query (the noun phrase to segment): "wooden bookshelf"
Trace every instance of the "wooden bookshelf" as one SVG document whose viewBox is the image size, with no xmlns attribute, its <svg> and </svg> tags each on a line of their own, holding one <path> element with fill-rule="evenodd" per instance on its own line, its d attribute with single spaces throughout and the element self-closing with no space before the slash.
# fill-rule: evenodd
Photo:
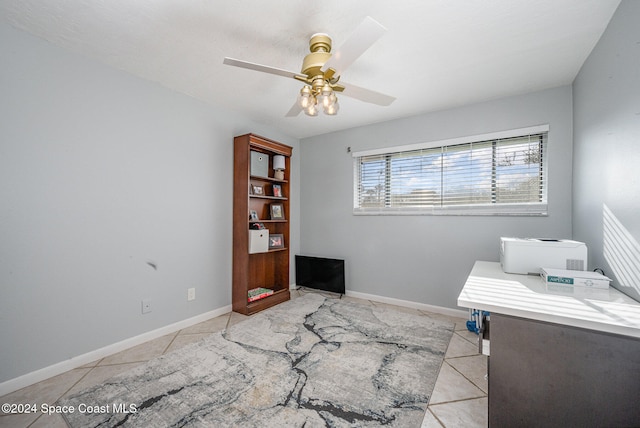
<svg viewBox="0 0 640 428">
<path fill-rule="evenodd" d="M 234 138 L 233 243 L 233 268 L 232 305 L 233 311 L 249 315 L 290 299 L 289 287 L 290 193 L 290 161 L 292 150 L 290 146 L 253 134 L 246 134 Z M 283 247 L 269 249 L 263 252 L 249 254 L 249 231 L 251 223 L 262 223 L 268 230 L 270 235 L 277 234 L 283 237 Z M 270 156 L 267 176 L 251 175 L 251 151 Z M 248 290 L 258 287 L 273 289 L 273 294 L 252 302 L 248 302 Z M 273 167 L 274 155 L 283 155 L 285 159 L 284 179 L 276 179 Z M 283 219 L 271 219 L 271 207 L 273 203 L 282 204 Z M 279 185 L 281 189 L 281 196 L 274 196 L 273 185 Z M 250 211 L 255 211 L 258 216 L 257 220 L 250 219 Z M 259 186 L 261 193 L 257 194 L 252 191 Z"/>
</svg>

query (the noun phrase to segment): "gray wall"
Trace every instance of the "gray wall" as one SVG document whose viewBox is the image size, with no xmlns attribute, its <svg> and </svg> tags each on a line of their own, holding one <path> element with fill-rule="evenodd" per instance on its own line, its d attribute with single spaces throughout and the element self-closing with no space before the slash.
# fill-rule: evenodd
<svg viewBox="0 0 640 428">
<path fill-rule="evenodd" d="M 301 250 L 306 255 L 346 258 L 347 290 L 457 309 L 457 297 L 475 260 L 499 261 L 499 236 L 571 238 L 572 91 L 570 85 L 535 93 L 362 127 L 302 140 Z M 544 217 L 412 216 L 356 216 L 352 215 L 353 199 L 353 162 L 348 147 L 353 151 L 439 140 L 537 125 L 549 123 L 549 215 Z"/>
<path fill-rule="evenodd" d="M 575 238 L 584 241 L 588 244 L 591 268 L 600 267 L 613 278 L 615 286 L 640 301 L 640 42 L 640 1 L 623 1 L 615 13 L 607 29 L 583 66 L 574 83 L 574 199 L 573 232 Z"/>
<path fill-rule="evenodd" d="M 0 382 L 111 344 L 231 304 L 233 135 L 254 132 L 294 146 L 293 168 L 292 245 L 294 253 L 298 247 L 299 142 L 222 109 L 208 106 L 195 100 L 60 49 L 0 22 L 0 264 Z M 141 315 L 141 299 L 152 299 L 152 313 Z M 186 297 L 188 287 L 196 287 L 196 300 L 188 303 Z M 157 263 L 157 270 L 146 264 Z"/>
</svg>

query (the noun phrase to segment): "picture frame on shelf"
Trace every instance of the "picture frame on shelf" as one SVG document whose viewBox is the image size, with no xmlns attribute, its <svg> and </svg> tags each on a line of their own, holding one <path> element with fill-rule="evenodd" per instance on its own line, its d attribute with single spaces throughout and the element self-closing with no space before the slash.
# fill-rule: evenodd
<svg viewBox="0 0 640 428">
<path fill-rule="evenodd" d="M 282 234 L 270 234 L 269 237 L 269 249 L 280 249 L 284 248 L 284 235 Z"/>
<path fill-rule="evenodd" d="M 273 196 L 276 197 L 282 197 L 282 189 L 281 185 L 277 184 L 273 184 L 272 189 L 273 187 Z"/>
<path fill-rule="evenodd" d="M 250 210 L 249 215 L 249 219 L 253 221 L 259 220 L 259 218 L 256 210 Z"/>
<path fill-rule="evenodd" d="M 270 212 L 271 220 L 283 220 L 285 219 L 284 214 L 284 207 L 282 203 L 273 203 L 271 204 L 270 205 Z"/>
<path fill-rule="evenodd" d="M 264 195 L 264 191 L 263 186 L 259 185 L 251 185 L 251 190 L 252 194 L 256 195 L 260 195 L 260 196 Z"/>
</svg>

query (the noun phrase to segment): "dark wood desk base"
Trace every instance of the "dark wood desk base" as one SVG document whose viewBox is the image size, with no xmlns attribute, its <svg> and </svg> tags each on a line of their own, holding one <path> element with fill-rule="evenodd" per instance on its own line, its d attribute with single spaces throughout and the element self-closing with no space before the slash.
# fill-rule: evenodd
<svg viewBox="0 0 640 428">
<path fill-rule="evenodd" d="M 491 312 L 491 326 L 489 368 L 489 426 L 493 428 L 508 427 L 640 427 L 640 339 L 498 314 Z"/>
</svg>

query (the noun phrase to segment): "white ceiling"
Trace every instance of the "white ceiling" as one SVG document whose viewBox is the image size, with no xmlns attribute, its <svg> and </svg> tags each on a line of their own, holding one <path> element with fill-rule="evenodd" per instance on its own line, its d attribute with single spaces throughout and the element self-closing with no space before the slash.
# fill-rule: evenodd
<svg viewBox="0 0 640 428">
<path fill-rule="evenodd" d="M 239 112 L 256 121 L 279 128 L 285 134 L 301 138 L 362 125 L 563 85 L 571 83 L 601 35 L 618 5 L 620 0 L 327 0 L 320 1 L 266 0 L 0 0 L 0 15 L 13 25 L 70 50 L 212 104 Z M 223 65 L 226 56 L 298 72 L 308 49 L 308 39 L 315 32 L 329 33 L 336 49 L 366 16 L 371 16 L 387 28 L 385 35 L 343 73 L 344 80 L 398 98 L 390 107 L 381 107 L 340 96 L 340 113 L 335 116 L 285 118 L 302 84 L 296 80 Z"/>
</svg>

